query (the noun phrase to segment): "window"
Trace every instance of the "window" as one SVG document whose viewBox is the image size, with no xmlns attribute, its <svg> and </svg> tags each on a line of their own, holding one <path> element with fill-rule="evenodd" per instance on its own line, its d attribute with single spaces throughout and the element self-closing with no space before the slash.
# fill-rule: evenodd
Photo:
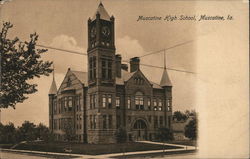
<svg viewBox="0 0 250 159">
<path fill-rule="evenodd" d="M 54 105 L 54 112 L 56 115 L 57 111 L 57 101 L 55 100 L 53 101 Z"/>
<path fill-rule="evenodd" d="M 163 116 L 160 116 L 160 122 L 159 120 L 160 124 L 160 127 L 164 126 L 163 125 Z"/>
<path fill-rule="evenodd" d="M 108 97 L 108 108 L 112 108 L 112 101 L 111 98 L 112 100 L 112 95 L 107 95 Z"/>
<path fill-rule="evenodd" d="M 102 79 L 110 79 L 108 80 L 112 79 L 112 61 L 107 59 L 102 59 Z"/>
<path fill-rule="evenodd" d="M 136 92 L 135 96 L 135 100 L 136 110 L 143 110 L 144 108 L 143 94 L 140 92 Z"/>
<path fill-rule="evenodd" d="M 60 114 L 61 112 L 61 99 L 59 99 L 58 102 L 58 110 Z"/>
<path fill-rule="evenodd" d="M 96 129 L 96 125 L 97 121 L 96 122 L 97 118 L 96 120 L 96 115 L 94 115 L 93 118 L 93 128 Z"/>
<path fill-rule="evenodd" d="M 121 124 L 121 119 L 119 115 L 116 116 L 117 120 L 116 125 L 117 123 L 116 127 L 119 128 Z"/>
<path fill-rule="evenodd" d="M 131 98 L 129 97 L 127 97 L 127 105 L 128 109 L 131 109 Z"/>
<path fill-rule="evenodd" d="M 170 111 L 171 109 L 171 100 L 169 99 L 167 99 L 167 110 Z"/>
<path fill-rule="evenodd" d="M 89 95 L 90 108 L 91 110 L 93 106 L 92 100 L 93 102 L 92 97 L 92 95 Z"/>
<path fill-rule="evenodd" d="M 162 100 L 160 99 L 159 98 L 158 103 L 159 109 L 158 107 L 159 111 L 162 111 Z"/>
<path fill-rule="evenodd" d="M 106 106 L 106 95 L 102 95 L 102 105 L 104 109 Z"/>
<path fill-rule="evenodd" d="M 112 115 L 109 115 L 108 118 L 108 123 L 109 129 L 112 129 Z"/>
<path fill-rule="evenodd" d="M 95 57 L 90 57 L 89 60 L 89 76 L 90 80 L 92 80 L 96 78 L 96 57 L 94 56 Z"/>
<path fill-rule="evenodd" d="M 154 111 L 158 110 L 157 109 L 157 100 L 155 98 L 153 99 Z"/>
<path fill-rule="evenodd" d="M 67 110 L 67 105 L 66 104 L 67 102 L 65 97 L 63 97 L 63 103 L 65 113 Z"/>
<path fill-rule="evenodd" d="M 97 104 L 97 98 L 95 93 L 93 96 L 93 107 L 96 108 Z"/>
<path fill-rule="evenodd" d="M 116 99 L 116 108 L 118 108 L 119 110 L 120 106 L 120 97 L 117 96 Z"/>
<path fill-rule="evenodd" d="M 147 104 L 148 106 L 148 110 L 151 110 L 151 98 L 148 98 Z"/>
<path fill-rule="evenodd" d="M 90 129 L 93 129 L 93 124 L 92 115 L 90 115 L 89 119 L 90 117 Z"/>
<path fill-rule="evenodd" d="M 72 111 L 73 103 L 73 97 L 68 97 L 68 107 L 69 111 Z"/>
<path fill-rule="evenodd" d="M 154 116 L 154 128 L 158 128 L 158 117 L 156 116 Z"/>
<path fill-rule="evenodd" d="M 103 129 L 107 129 L 107 124 L 106 115 L 103 115 Z"/>
</svg>

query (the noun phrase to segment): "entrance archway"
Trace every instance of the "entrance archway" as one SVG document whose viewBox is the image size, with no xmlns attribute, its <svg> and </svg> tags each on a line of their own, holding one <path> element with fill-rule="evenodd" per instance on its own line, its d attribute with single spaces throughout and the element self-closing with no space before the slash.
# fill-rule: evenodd
<svg viewBox="0 0 250 159">
<path fill-rule="evenodd" d="M 136 121 L 133 126 L 133 137 L 136 141 L 147 140 L 147 126 L 144 120 L 140 119 L 136 120 Z"/>
</svg>

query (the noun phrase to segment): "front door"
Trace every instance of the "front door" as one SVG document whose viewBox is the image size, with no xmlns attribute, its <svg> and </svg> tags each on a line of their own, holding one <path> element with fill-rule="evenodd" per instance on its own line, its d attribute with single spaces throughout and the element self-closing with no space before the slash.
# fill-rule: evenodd
<svg viewBox="0 0 250 159">
<path fill-rule="evenodd" d="M 137 120 L 134 125 L 133 130 L 133 136 L 136 141 L 146 140 L 147 138 L 147 129 L 146 124 L 143 120 L 139 119 L 141 120 Z"/>
</svg>

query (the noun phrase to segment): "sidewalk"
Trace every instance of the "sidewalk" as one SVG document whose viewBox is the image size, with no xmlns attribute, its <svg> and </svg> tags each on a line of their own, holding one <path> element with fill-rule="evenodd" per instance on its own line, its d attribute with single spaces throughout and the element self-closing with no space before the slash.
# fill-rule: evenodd
<svg viewBox="0 0 250 159">
<path fill-rule="evenodd" d="M 175 146 L 181 147 L 182 148 L 172 149 L 160 150 L 156 150 L 138 151 L 134 152 L 116 153 L 111 154 L 95 155 L 83 155 L 79 154 L 63 153 L 48 152 L 34 151 L 22 150 L 4 149 L 0 149 L 1 150 L 11 152 L 29 153 L 46 155 L 50 155 L 65 156 L 70 156 L 75 158 L 76 159 L 106 159 L 115 157 L 130 156 L 142 155 L 151 154 L 161 153 L 172 152 L 181 152 L 193 150 L 196 150 L 195 146 L 190 146 L 175 144 L 170 144 L 164 143 L 164 144 L 164 145 Z M 152 144 L 156 144 L 163 145 L 163 142 L 162 144 L 161 142 L 143 141 L 137 141 L 139 142 Z"/>
</svg>

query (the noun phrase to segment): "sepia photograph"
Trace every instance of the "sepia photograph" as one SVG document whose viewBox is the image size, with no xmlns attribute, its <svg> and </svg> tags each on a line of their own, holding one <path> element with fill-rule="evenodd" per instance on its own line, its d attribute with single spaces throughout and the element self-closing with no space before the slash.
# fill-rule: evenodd
<svg viewBox="0 0 250 159">
<path fill-rule="evenodd" d="M 0 159 L 30 159 L 55 158 L 59 159 L 82 158 L 90 159 L 103 158 L 177 158 L 181 159 L 190 158 L 249 158 L 249 7 L 249 2 L 244 0 L 125 0 L 73 0 L 0 0 L 0 61 L 1 65 L 0 116 Z"/>
</svg>

